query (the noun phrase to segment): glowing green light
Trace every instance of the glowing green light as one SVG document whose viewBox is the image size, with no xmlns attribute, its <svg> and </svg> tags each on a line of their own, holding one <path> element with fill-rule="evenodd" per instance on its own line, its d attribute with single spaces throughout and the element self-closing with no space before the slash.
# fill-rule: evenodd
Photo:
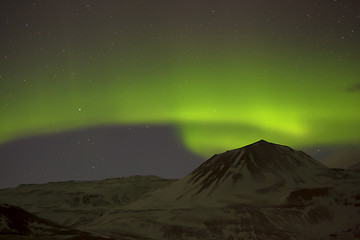
<svg viewBox="0 0 360 240">
<path fill-rule="evenodd" d="M 47 72 L 33 72 L 25 85 L 5 85 L 1 90 L 0 143 L 25 136 L 73 129 L 81 127 L 110 124 L 173 124 L 177 128 L 180 138 L 186 146 L 194 152 L 208 157 L 211 153 L 241 146 L 260 139 L 296 146 L 318 143 L 348 142 L 360 139 L 360 94 L 345 92 L 346 87 L 359 81 L 360 71 L 357 67 L 359 60 L 354 59 L 344 64 L 336 63 L 337 59 L 326 57 L 320 58 L 302 53 L 306 61 L 299 61 L 296 53 L 292 54 L 281 48 L 282 54 L 277 54 L 281 49 L 255 51 L 255 46 L 244 49 L 233 47 L 233 53 L 213 52 L 205 48 L 179 58 L 173 57 L 171 64 L 160 55 L 159 59 L 144 60 L 140 63 L 134 56 L 128 65 L 118 62 L 116 58 L 92 68 L 74 65 L 77 74 L 66 73 L 55 78 Z M 8 92 L 13 92 L 14 98 L 8 97 Z"/>
</svg>

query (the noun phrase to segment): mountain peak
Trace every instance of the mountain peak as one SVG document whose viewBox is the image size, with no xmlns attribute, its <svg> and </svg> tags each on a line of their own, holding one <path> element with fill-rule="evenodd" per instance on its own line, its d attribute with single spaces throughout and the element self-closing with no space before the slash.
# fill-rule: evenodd
<svg viewBox="0 0 360 240">
<path fill-rule="evenodd" d="M 241 148 L 231 150 L 215 155 L 201 165 L 187 176 L 188 180 L 187 183 L 193 186 L 197 185 L 198 187 L 196 194 L 209 189 L 211 194 L 215 189 L 224 185 L 232 185 L 238 182 L 242 184 L 246 182 L 253 183 L 264 186 L 279 185 L 285 183 L 295 185 L 311 181 L 312 172 L 327 169 L 326 167 L 308 155 L 301 151 L 297 151 L 289 147 L 268 142 L 262 139 L 261 140 Z"/>
<path fill-rule="evenodd" d="M 266 145 L 274 147 L 278 146 L 282 146 L 284 145 L 281 145 L 266 141 L 267 140 L 262 139 L 260 140 L 245 146 L 241 148 L 240 149 L 252 146 L 266 146 Z M 284 147 L 288 147 L 286 146 L 284 146 Z"/>
<path fill-rule="evenodd" d="M 241 148 L 238 149 L 240 149 L 252 147 L 270 147 L 283 146 L 281 145 L 269 142 L 263 139 L 260 140 L 251 144 L 245 146 Z"/>
</svg>

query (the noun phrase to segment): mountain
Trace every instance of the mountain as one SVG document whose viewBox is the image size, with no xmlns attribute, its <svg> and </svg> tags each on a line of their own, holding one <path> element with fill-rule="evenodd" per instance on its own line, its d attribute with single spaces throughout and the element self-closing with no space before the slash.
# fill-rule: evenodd
<svg viewBox="0 0 360 240">
<path fill-rule="evenodd" d="M 9 203 L 23 208 L 30 212 L 35 214 L 40 217 L 52 220 L 61 225 L 74 228 L 85 225 L 98 218 L 111 208 L 123 206 L 137 200 L 147 193 L 156 189 L 164 187 L 174 182 L 176 180 L 165 179 L 155 176 L 130 176 L 132 177 L 116 178 L 94 181 L 77 181 L 55 182 L 44 184 L 27 184 L 21 185 L 15 188 L 0 189 L 0 203 Z"/>
<path fill-rule="evenodd" d="M 289 147 L 271 143 L 262 140 L 241 148 L 228 151 L 220 154 L 216 154 L 185 177 L 168 187 L 160 190 L 149 197 L 149 203 L 160 204 L 190 205 L 198 203 L 216 205 L 226 202 L 246 203 L 273 204 L 279 203 L 280 198 L 285 196 L 291 188 L 313 186 L 319 183 L 328 181 L 318 176 L 318 175 L 329 169 L 300 150 L 299 152 Z M 143 201 L 137 203 L 139 207 L 144 202 L 144 206 L 148 205 Z"/>
<path fill-rule="evenodd" d="M 50 239 L 54 240 L 58 239 L 79 240 L 111 240 L 111 238 L 97 237 L 85 232 L 64 227 L 57 224 L 48 220 L 40 218 L 26 211 L 19 207 L 14 206 L 5 204 L 0 204 L 0 239 L 25 239 L 29 240 L 42 239 Z"/>
<path fill-rule="evenodd" d="M 247 146 L 215 155 L 180 180 L 165 180 L 154 176 L 106 180 L 99 182 L 70 182 L 31 186 L 27 185 L 12 189 L 0 190 L 0 202 L 15 202 L 32 209 L 37 210 L 36 214 L 59 223 L 65 223 L 98 236 L 107 236 L 118 239 L 137 240 L 141 239 L 154 240 L 170 239 L 193 240 L 258 240 L 262 239 L 279 240 L 301 240 L 360 239 L 360 172 L 341 169 L 329 169 L 304 153 L 285 146 L 272 143 L 262 140 Z M 127 199 L 126 202 L 117 203 L 114 199 Z"/>
<path fill-rule="evenodd" d="M 329 169 L 301 151 L 297 151 L 289 147 L 275 144 L 262 140 L 250 145 L 215 155 L 201 165 L 185 177 L 168 186 L 149 193 L 137 201 L 119 208 L 113 209 L 97 220 L 83 227 L 87 231 L 102 234 L 111 232 L 113 237 L 121 233 L 135 234 L 141 239 L 201 239 L 205 240 L 264 239 L 284 240 L 337 239 L 360 239 L 360 174 L 339 169 Z"/>
</svg>

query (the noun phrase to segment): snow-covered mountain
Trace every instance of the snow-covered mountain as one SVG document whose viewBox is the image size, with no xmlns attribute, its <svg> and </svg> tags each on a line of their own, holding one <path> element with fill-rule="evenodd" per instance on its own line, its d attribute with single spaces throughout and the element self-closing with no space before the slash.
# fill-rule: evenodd
<svg viewBox="0 0 360 240">
<path fill-rule="evenodd" d="M 0 202 L 10 202 L 23 206 L 27 210 L 31 208 L 41 217 L 45 216 L 49 219 L 61 224 L 67 223 L 80 229 L 98 236 L 108 236 L 119 239 L 134 239 L 229 240 L 255 240 L 262 239 L 285 240 L 295 240 L 360 239 L 360 172 L 340 169 L 329 169 L 306 154 L 288 147 L 271 143 L 262 140 L 247 146 L 215 155 L 179 181 L 167 180 L 155 177 L 135 177 L 123 179 L 121 185 L 118 179 L 106 180 L 99 182 L 73 182 L 21 186 L 17 188 L 0 190 Z M 130 199 L 120 203 L 113 199 Z"/>
<path fill-rule="evenodd" d="M 202 239 L 206 240 L 263 239 L 289 240 L 332 239 L 355 239 L 360 237 L 360 177 L 359 173 L 337 169 L 329 169 L 301 151 L 296 151 L 288 147 L 267 142 L 263 140 L 242 148 L 215 155 L 185 177 L 168 186 L 150 193 L 137 201 L 120 208 L 111 210 L 99 219 L 83 227 L 88 231 L 99 233 L 107 233 L 112 232 L 115 236 L 120 233 L 134 234 L 141 238 L 158 239 Z"/>
<path fill-rule="evenodd" d="M 313 186 L 317 184 L 326 183 L 329 179 L 318 177 L 329 169 L 300 150 L 299 152 L 289 147 L 270 143 L 262 140 L 241 148 L 228 151 L 220 154 L 216 154 L 185 177 L 173 184 L 165 188 L 151 194 L 146 201 L 144 199 L 136 203 L 136 206 L 151 204 L 172 205 L 178 206 L 182 205 L 186 206 L 199 203 L 204 204 L 217 205 L 231 202 L 238 203 L 247 203 L 265 205 L 281 203 L 283 197 L 286 197 L 289 191 L 295 187 L 302 187 Z"/>
</svg>

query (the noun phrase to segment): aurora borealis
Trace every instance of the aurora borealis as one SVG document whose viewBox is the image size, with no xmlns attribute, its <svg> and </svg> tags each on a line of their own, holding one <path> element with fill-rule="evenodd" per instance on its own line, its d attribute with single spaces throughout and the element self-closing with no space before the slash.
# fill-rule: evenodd
<svg viewBox="0 0 360 240">
<path fill-rule="evenodd" d="M 199 155 L 207 157 L 216 152 L 239 147 L 261 139 L 297 147 L 319 144 L 358 144 L 360 137 L 360 67 L 360 3 L 354 0 L 314 1 L 204 1 L 9 1 L 1 1 L 0 92 L 0 142 L 5 143 L 21 138 L 104 125 L 139 125 L 143 126 L 170 125 L 176 129 L 179 139 L 187 149 Z"/>
</svg>

